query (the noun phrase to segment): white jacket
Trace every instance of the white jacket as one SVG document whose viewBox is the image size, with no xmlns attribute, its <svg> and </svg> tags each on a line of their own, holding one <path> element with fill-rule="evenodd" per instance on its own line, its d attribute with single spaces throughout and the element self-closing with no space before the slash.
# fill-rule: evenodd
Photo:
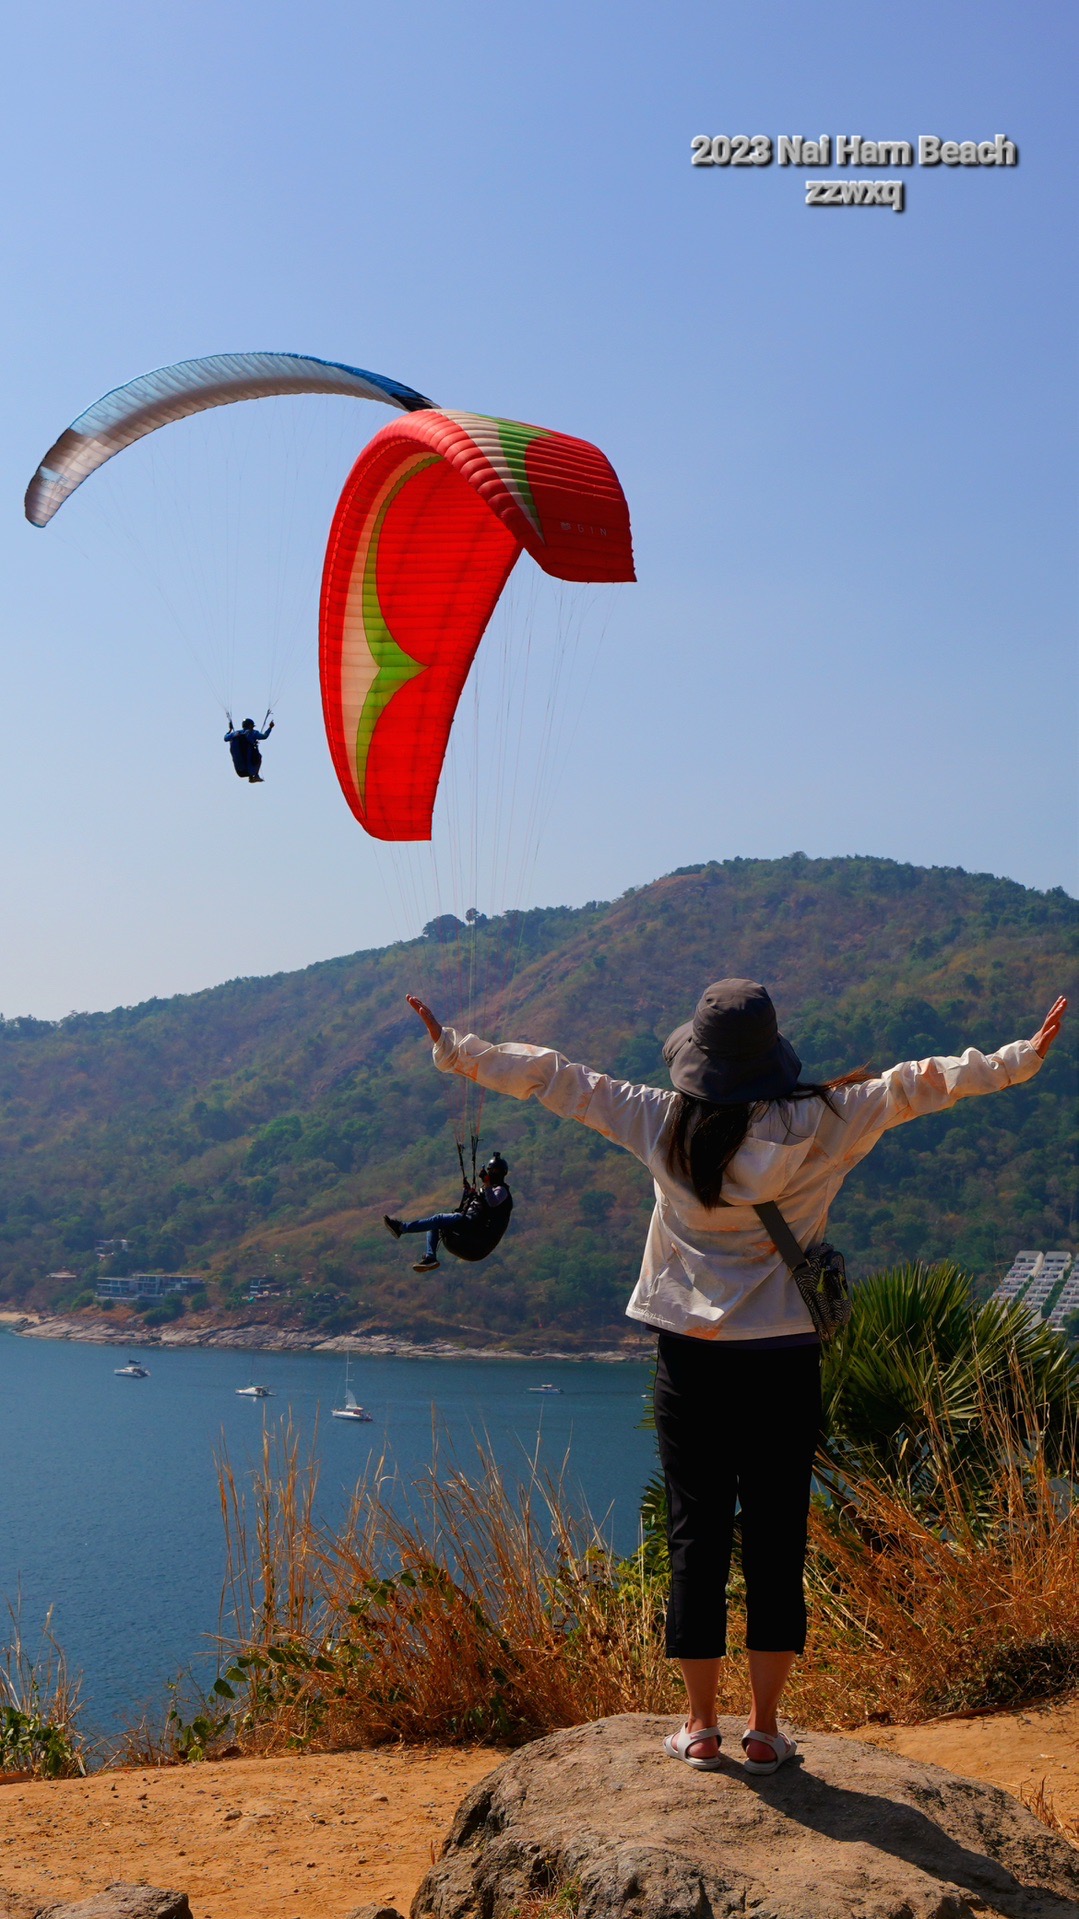
<svg viewBox="0 0 1079 1919">
<path fill-rule="evenodd" d="M 834 1112 L 818 1097 L 790 1103 L 785 1110 L 771 1104 L 755 1122 L 723 1175 L 724 1208 L 708 1211 L 666 1165 L 668 1127 L 675 1095 L 654 1087 L 621 1081 L 569 1061 L 552 1049 L 517 1043 L 494 1045 L 445 1027 L 433 1053 L 435 1064 L 491 1090 L 540 1103 L 562 1117 L 577 1119 L 640 1158 L 654 1179 L 655 1201 L 640 1272 L 626 1314 L 653 1327 L 710 1339 L 741 1340 L 810 1332 L 813 1325 L 782 1259 L 753 1210 L 753 1202 L 776 1201 L 803 1248 L 823 1239 L 830 1207 L 846 1176 L 888 1129 L 916 1117 L 945 1110 L 963 1098 L 1004 1089 L 1032 1078 L 1043 1062 L 1030 1041 L 1017 1041 L 988 1056 L 970 1048 L 959 1058 L 940 1057 L 899 1064 L 874 1079 L 833 1092 Z"/>
</svg>

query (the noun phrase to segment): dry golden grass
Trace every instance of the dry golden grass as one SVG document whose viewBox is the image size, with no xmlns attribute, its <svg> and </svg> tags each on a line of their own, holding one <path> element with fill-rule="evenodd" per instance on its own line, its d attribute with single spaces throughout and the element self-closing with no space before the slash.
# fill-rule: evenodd
<svg viewBox="0 0 1079 1919">
<path fill-rule="evenodd" d="M 340 1748 L 391 1739 L 518 1740 L 623 1709 L 666 1709 L 674 1695 L 670 1670 L 658 1647 L 659 1592 L 619 1562 L 586 1515 L 573 1516 L 559 1484 L 534 1471 L 524 1486 L 509 1489 L 488 1453 L 480 1449 L 475 1477 L 438 1461 L 408 1493 L 388 1485 L 381 1465 L 358 1490 L 345 1525 L 329 1533 L 314 1518 L 316 1467 L 300 1457 L 295 1435 L 288 1429 L 266 1442 L 263 1463 L 249 1492 L 239 1487 L 225 1460 L 220 1481 L 229 1553 L 228 1608 L 239 1629 L 227 1648 L 233 1660 L 252 1661 L 242 1676 L 243 1704 L 229 1731 L 248 1750 L 272 1751 L 298 1743 Z"/>
<path fill-rule="evenodd" d="M 1049 1829 L 1059 1833 L 1074 1845 L 1079 1846 L 1079 1820 L 1060 1814 L 1057 1810 L 1053 1795 L 1046 1786 L 1044 1778 L 1035 1786 L 1021 1788 L 1019 1796 L 1024 1806 Z"/>
<path fill-rule="evenodd" d="M 938 1470 L 929 1508 L 903 1485 L 863 1474 L 845 1481 L 838 1497 L 815 1505 L 811 1514 L 810 1580 L 815 1624 L 811 1653 L 791 1683 L 790 1707 L 815 1724 L 849 1725 L 875 1717 L 910 1722 L 949 1712 L 996 1706 L 1004 1708 L 1069 1690 L 1079 1683 L 1079 1531 L 1074 1444 L 1063 1455 L 1060 1432 L 1040 1436 L 1031 1410 L 1024 1429 L 1035 1436 L 1021 1446 L 1006 1408 L 983 1405 L 981 1423 L 985 1442 L 974 1482 L 955 1468 Z M 949 1434 L 934 1445 L 938 1463 L 949 1458 Z M 1046 1460 L 1046 1442 L 1051 1440 L 1053 1471 Z"/>
<path fill-rule="evenodd" d="M 571 1511 L 562 1484 L 533 1470 L 522 1486 L 509 1487 L 482 1447 L 473 1476 L 439 1459 L 407 1494 L 380 1466 L 358 1490 L 345 1525 L 329 1531 L 316 1518 L 317 1469 L 288 1427 L 266 1440 L 262 1465 L 249 1488 L 238 1486 L 226 1459 L 221 1466 L 222 1508 L 229 1548 L 227 1676 L 197 1739 L 201 1750 L 341 1749 L 392 1740 L 515 1741 L 619 1711 L 677 1712 L 683 1700 L 677 1670 L 662 1654 L 663 1585 L 640 1556 L 619 1562 L 588 1515 Z M 972 1515 L 961 1483 L 944 1482 L 929 1519 L 902 1489 L 868 1479 L 846 1482 L 842 1501 L 816 1505 L 810 1518 L 811 1639 L 786 1695 L 786 1711 L 800 1723 L 839 1730 L 874 1718 L 907 1724 L 945 1712 L 1051 1696 L 1079 1682 L 1079 1522 L 1070 1496 L 1036 1447 L 1021 1454 L 1005 1447 Z M 732 1594 L 732 1655 L 724 1665 L 719 1711 L 735 1713 L 749 1703 L 737 1579 Z"/>
<path fill-rule="evenodd" d="M 302 1458 L 295 1432 L 287 1426 L 265 1436 L 261 1467 L 244 1487 L 220 1461 L 221 1504 L 228 1549 L 223 1672 L 210 1696 L 187 1716 L 174 1704 L 164 1736 L 141 1729 L 128 1740 L 131 1757 L 197 1757 L 231 1748 L 252 1752 L 358 1747 L 391 1740 L 514 1742 L 622 1710 L 677 1712 L 682 1704 L 681 1678 L 662 1654 L 663 1554 L 652 1537 L 632 1559 L 620 1561 L 588 1514 L 570 1506 L 563 1482 L 534 1468 L 510 1487 L 483 1446 L 472 1474 L 438 1455 L 417 1484 L 402 1488 L 382 1460 L 358 1488 L 344 1525 L 329 1529 L 318 1519 L 316 1453 Z M 873 1445 L 820 1461 L 829 1489 L 810 1515 L 811 1638 L 785 1695 L 786 1711 L 803 1724 L 840 1730 L 874 1719 L 906 1724 L 951 1711 L 1020 1704 L 1079 1685 L 1079 1512 L 1074 1499 L 1076 1449 L 1017 1367 L 1011 1379 L 992 1378 L 993 1390 L 928 1369 L 923 1400 L 906 1407 L 907 1440 L 878 1458 Z M 749 1704 L 738 1567 L 731 1588 L 731 1657 L 724 1663 L 718 1710 L 734 1714 Z"/>
</svg>

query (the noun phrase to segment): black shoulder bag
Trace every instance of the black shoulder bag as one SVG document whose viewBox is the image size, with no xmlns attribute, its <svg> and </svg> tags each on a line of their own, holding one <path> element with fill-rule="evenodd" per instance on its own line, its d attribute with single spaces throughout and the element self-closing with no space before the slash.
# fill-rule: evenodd
<svg viewBox="0 0 1079 1919">
<path fill-rule="evenodd" d="M 753 1207 L 787 1266 L 822 1342 L 827 1343 L 850 1321 L 852 1309 L 851 1296 L 842 1253 L 825 1242 L 803 1250 L 776 1203 L 764 1202 Z"/>
</svg>

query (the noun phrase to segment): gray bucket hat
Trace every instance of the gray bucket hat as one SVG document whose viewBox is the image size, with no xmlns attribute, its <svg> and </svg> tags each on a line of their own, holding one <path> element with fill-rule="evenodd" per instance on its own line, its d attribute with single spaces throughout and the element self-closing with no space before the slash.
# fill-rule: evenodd
<svg viewBox="0 0 1079 1919">
<path fill-rule="evenodd" d="M 715 1104 L 736 1104 L 786 1096 L 798 1082 L 802 1064 L 788 1041 L 779 1033 L 774 1006 L 765 988 L 755 981 L 735 978 L 713 982 L 699 1000 L 692 1020 L 673 1030 L 662 1049 L 675 1089 Z"/>
</svg>

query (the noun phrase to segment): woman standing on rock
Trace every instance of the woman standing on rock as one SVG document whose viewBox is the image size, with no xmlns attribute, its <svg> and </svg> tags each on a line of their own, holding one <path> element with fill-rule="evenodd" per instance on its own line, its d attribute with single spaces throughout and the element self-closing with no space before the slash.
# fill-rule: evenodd
<svg viewBox="0 0 1079 1919">
<path fill-rule="evenodd" d="M 434 1063 L 500 1093 L 538 1101 L 561 1117 L 577 1119 L 640 1158 L 654 1178 L 655 1202 L 640 1274 L 626 1313 L 658 1331 L 655 1420 L 667 1488 L 671 1581 L 665 1648 L 681 1665 L 690 1704 L 686 1723 L 664 1742 L 669 1755 L 704 1770 L 720 1765 L 715 1712 L 720 1662 L 726 1650 L 726 1595 L 736 1504 L 740 1507 L 752 1708 L 743 1744 L 749 1771 L 772 1772 L 797 1750 L 776 1724 L 780 1694 L 807 1635 L 803 1577 L 811 1478 L 821 1418 L 819 1337 L 798 1288 L 754 1208 L 776 1203 L 802 1249 L 823 1240 L 829 1209 L 845 1178 L 891 1126 L 1033 1078 L 1060 1028 L 1067 1001 L 1058 998 L 1037 1034 L 986 1056 L 977 1051 L 897 1065 L 878 1077 L 858 1071 L 820 1085 L 801 1082 L 799 1059 L 779 1028 L 765 987 L 744 979 L 723 979 L 706 989 L 691 1020 L 674 1031 L 663 1048 L 675 1092 L 620 1081 L 570 1062 L 551 1049 L 522 1044 L 493 1045 L 443 1027 L 420 999 L 408 997 L 434 1042 Z"/>
</svg>

